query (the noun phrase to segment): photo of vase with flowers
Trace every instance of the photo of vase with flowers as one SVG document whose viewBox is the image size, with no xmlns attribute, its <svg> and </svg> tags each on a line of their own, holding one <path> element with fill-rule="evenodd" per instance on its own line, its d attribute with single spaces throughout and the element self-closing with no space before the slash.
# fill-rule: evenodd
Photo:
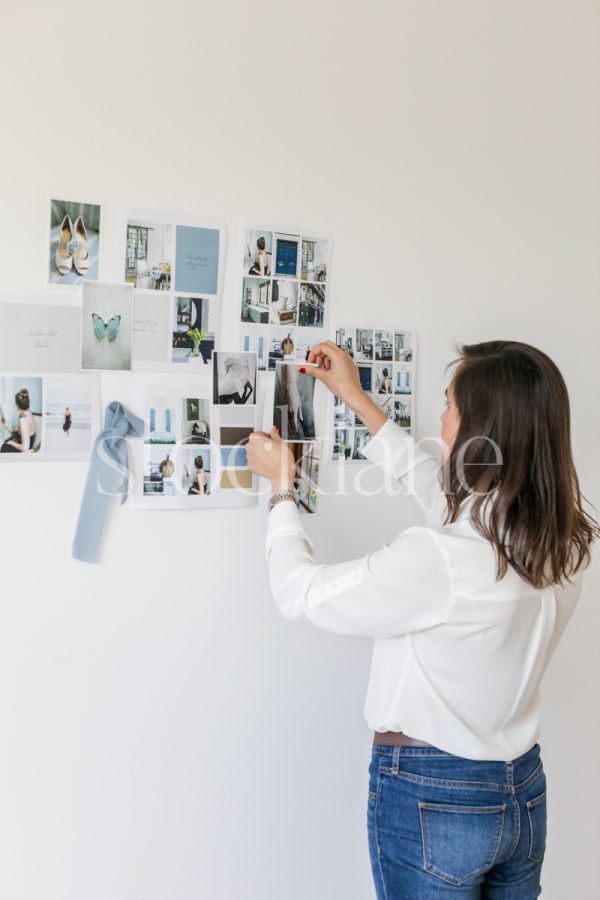
<svg viewBox="0 0 600 900">
<path fill-rule="evenodd" d="M 174 303 L 174 315 L 172 339 L 171 362 L 184 364 L 205 365 L 211 361 L 215 343 L 215 325 L 216 301 L 205 298 L 195 298 L 176 296 Z"/>
</svg>

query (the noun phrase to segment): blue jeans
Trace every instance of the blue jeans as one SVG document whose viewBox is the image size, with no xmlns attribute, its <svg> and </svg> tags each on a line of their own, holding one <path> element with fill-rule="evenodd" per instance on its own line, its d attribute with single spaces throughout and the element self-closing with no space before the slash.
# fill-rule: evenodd
<svg viewBox="0 0 600 900">
<path fill-rule="evenodd" d="M 511 762 L 469 760 L 435 748 L 374 746 L 369 770 L 368 829 L 370 858 L 378 900 L 427 900 L 453 895 L 468 900 L 531 900 L 541 894 L 540 877 L 546 842 L 546 781 L 540 756 L 540 746 L 536 743 L 529 751 Z"/>
</svg>

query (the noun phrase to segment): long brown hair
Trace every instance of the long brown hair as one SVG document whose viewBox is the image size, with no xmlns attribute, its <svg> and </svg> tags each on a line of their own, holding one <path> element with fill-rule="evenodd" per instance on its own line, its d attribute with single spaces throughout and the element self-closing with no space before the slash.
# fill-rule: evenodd
<svg viewBox="0 0 600 900">
<path fill-rule="evenodd" d="M 530 345 L 513 341 L 491 341 L 458 347 L 459 358 L 449 365 L 457 365 L 452 382 L 453 393 L 460 417 L 460 424 L 454 443 L 442 470 L 448 506 L 446 524 L 456 521 L 463 502 L 472 495 L 471 520 L 476 530 L 493 544 L 497 557 L 497 579 L 504 577 L 509 565 L 537 590 L 566 581 L 590 561 L 590 545 L 600 534 L 598 523 L 584 511 L 571 448 L 569 399 L 565 383 L 558 368 L 547 355 Z"/>
</svg>

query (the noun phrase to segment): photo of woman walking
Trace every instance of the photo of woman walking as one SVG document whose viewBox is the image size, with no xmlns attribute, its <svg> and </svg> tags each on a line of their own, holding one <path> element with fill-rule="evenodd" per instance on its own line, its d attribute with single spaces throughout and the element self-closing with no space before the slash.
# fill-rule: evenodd
<svg viewBox="0 0 600 900">
<path fill-rule="evenodd" d="M 373 638 L 373 658 L 364 714 L 374 735 L 366 803 L 372 873 L 378 900 L 420 900 L 457 895 L 466 900 L 530 900 L 539 896 L 547 833 L 547 785 L 540 748 L 540 682 L 577 602 L 592 543 L 600 534 L 598 524 L 584 509 L 571 449 L 569 397 L 561 373 L 549 357 L 535 347 L 514 341 L 494 341 L 462 346 L 453 365 L 441 419 L 442 462 L 427 453 L 363 391 L 353 359 L 329 340 L 312 350 L 306 370 L 360 417 L 372 437 L 361 450 L 366 458 L 417 496 L 425 524 L 404 529 L 393 541 L 365 557 L 331 565 L 315 564 L 312 544 L 293 500 L 294 459 L 277 432 L 251 434 L 247 450 L 249 469 L 271 481 L 272 492 L 267 525 L 267 553 L 270 581 L 276 604 L 283 616 L 338 634 Z"/>
</svg>

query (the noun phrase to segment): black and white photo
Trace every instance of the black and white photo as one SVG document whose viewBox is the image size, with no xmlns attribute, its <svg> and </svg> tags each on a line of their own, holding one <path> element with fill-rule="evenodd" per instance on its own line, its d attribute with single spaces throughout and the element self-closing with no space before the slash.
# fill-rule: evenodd
<svg viewBox="0 0 600 900">
<path fill-rule="evenodd" d="M 257 400 L 256 392 L 257 382 L 257 356 L 255 352 L 217 351 L 213 355 L 213 404 L 218 405 L 233 404 L 250 406 L 256 404 Z"/>
</svg>

